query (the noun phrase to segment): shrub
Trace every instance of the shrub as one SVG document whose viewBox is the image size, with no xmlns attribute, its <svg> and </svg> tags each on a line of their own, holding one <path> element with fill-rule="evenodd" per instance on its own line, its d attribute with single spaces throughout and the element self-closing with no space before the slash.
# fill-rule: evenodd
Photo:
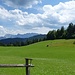
<svg viewBox="0 0 75 75">
<path fill-rule="evenodd" d="M 75 41 L 72 43 L 75 44 Z"/>
</svg>

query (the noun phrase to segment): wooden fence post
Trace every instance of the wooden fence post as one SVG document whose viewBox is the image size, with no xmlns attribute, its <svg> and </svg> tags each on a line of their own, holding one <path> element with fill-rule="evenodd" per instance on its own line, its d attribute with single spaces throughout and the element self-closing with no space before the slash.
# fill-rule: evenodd
<svg viewBox="0 0 75 75">
<path fill-rule="evenodd" d="M 26 66 L 26 75 L 30 75 L 30 67 L 33 65 L 31 63 L 32 59 L 26 58 L 25 57 L 26 61 L 26 65 L 30 65 L 31 66 Z"/>
</svg>

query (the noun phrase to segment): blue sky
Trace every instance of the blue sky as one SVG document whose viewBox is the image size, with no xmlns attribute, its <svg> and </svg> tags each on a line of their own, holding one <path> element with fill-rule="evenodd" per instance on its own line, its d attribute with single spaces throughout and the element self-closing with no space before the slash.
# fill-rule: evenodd
<svg viewBox="0 0 75 75">
<path fill-rule="evenodd" d="M 75 23 L 75 0 L 0 0 L 0 36 L 3 36 L 7 34 L 12 34 L 14 35 L 19 34 L 32 33 L 47 34 L 49 30 L 51 30 L 61 28 L 61 26 L 64 26 L 66 28 L 70 22 L 71 22 Z"/>
</svg>

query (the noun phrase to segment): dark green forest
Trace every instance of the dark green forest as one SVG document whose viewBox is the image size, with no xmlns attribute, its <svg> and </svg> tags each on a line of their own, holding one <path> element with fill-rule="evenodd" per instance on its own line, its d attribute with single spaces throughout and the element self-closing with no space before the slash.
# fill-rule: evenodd
<svg viewBox="0 0 75 75">
<path fill-rule="evenodd" d="M 63 25 L 61 28 L 62 29 L 53 30 L 48 32 L 47 35 L 47 40 L 62 39 L 74 39 L 75 37 L 75 25 L 72 23 L 70 23 L 68 27 L 65 29 Z"/>
<path fill-rule="evenodd" d="M 9 38 L 0 40 L 0 46 L 24 46 L 32 44 L 38 42 L 43 41 L 47 39 L 47 36 L 45 35 L 38 35 L 28 38 Z"/>
</svg>

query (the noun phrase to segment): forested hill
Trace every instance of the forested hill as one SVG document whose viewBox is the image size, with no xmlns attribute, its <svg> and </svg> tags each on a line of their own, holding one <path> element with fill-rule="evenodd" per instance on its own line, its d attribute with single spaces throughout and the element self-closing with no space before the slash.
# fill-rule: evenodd
<svg viewBox="0 0 75 75">
<path fill-rule="evenodd" d="M 45 40 L 47 39 L 46 35 L 45 35 L 39 34 L 41 35 L 37 35 L 27 38 L 9 38 L 0 40 L 0 46 L 24 46 L 34 43 Z"/>
</svg>

